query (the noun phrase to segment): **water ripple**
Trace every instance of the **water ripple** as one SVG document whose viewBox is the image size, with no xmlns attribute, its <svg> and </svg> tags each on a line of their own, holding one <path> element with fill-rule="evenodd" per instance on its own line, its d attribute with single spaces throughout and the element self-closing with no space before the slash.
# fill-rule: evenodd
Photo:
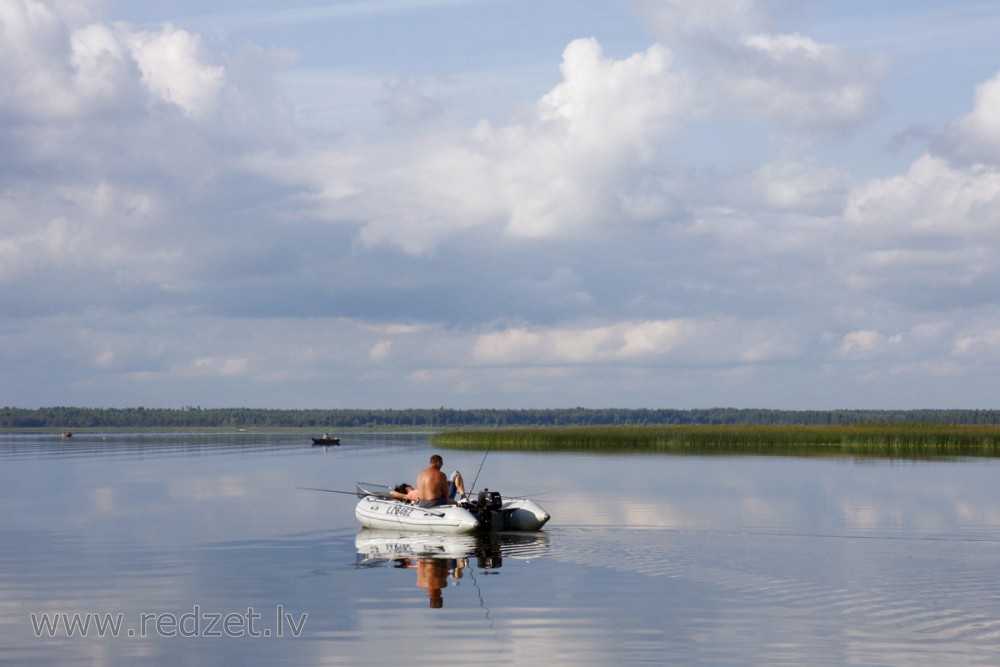
<svg viewBox="0 0 1000 667">
<path fill-rule="evenodd" d="M 763 630 L 776 645 L 790 640 L 802 650 L 821 656 L 847 637 L 851 662 L 864 655 L 880 656 L 878 661 L 896 664 L 941 664 L 942 656 L 958 657 L 966 664 L 997 664 L 1000 660 L 1000 634 L 995 566 L 1000 547 L 996 541 L 953 539 L 889 539 L 708 531 L 704 532 L 613 529 L 601 531 L 567 528 L 558 530 L 551 557 L 567 562 L 598 564 L 612 570 L 710 587 L 716 595 L 732 601 L 724 609 L 730 633 L 740 625 L 741 608 L 757 619 L 779 620 L 786 631 Z M 747 639 L 737 634 L 730 649 L 736 654 Z M 716 650 L 725 651 L 725 642 L 715 635 Z M 747 618 L 747 627 L 761 629 L 765 626 Z M 830 664 L 841 663 L 845 656 L 830 655 Z M 640 645 L 653 647 L 646 639 Z"/>
</svg>

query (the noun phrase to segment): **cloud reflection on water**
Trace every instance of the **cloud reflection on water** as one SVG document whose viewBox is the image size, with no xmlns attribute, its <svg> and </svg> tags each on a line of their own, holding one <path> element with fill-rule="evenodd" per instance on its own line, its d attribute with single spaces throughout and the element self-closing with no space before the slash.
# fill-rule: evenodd
<svg viewBox="0 0 1000 667">
<path fill-rule="evenodd" d="M 370 434 L 349 439 L 337 452 L 319 452 L 289 436 L 274 436 L 272 447 L 134 450 L 131 455 L 85 454 L 6 455 L 0 435 L 0 635 L 11 659 L 102 664 L 140 657 L 147 664 L 173 664 L 191 659 L 252 663 L 390 662 L 405 654 L 408 664 L 428 664 L 445 645 L 453 656 L 492 656 L 492 664 L 569 663 L 595 665 L 657 661 L 666 653 L 688 664 L 850 663 L 918 664 L 995 663 L 1000 656 L 995 564 L 1000 537 L 1000 511 L 994 508 L 996 462 L 869 465 L 817 459 L 489 454 L 478 486 L 539 494 L 538 500 L 554 517 L 540 537 L 506 544 L 501 568 L 477 562 L 475 547 L 461 578 L 449 575 L 441 609 L 432 609 L 413 569 L 358 567 L 359 531 L 353 516 L 354 497 L 296 490 L 295 485 L 350 489 L 357 479 L 392 481 L 414 475 L 431 450 L 424 444 Z M 34 611 L 122 610 L 131 620 L 144 610 L 186 612 L 196 603 L 209 610 L 275 609 L 310 613 L 303 640 L 271 642 L 150 639 L 142 642 L 62 640 L 40 642 L 26 635 L 25 618 Z M 473 473 L 483 457 L 446 452 L 446 462 Z"/>
</svg>

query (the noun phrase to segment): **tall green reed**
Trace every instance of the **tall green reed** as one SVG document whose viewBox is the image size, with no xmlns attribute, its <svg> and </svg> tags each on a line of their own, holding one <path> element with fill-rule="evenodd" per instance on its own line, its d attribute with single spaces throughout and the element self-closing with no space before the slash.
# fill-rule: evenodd
<svg viewBox="0 0 1000 667">
<path fill-rule="evenodd" d="M 445 431 L 432 435 L 432 443 L 443 448 L 472 450 L 565 451 L 602 453 L 641 452 L 712 455 L 850 456 L 914 459 L 969 456 L 990 457 L 1000 456 L 1000 427 L 921 424 L 878 424 L 874 425 L 813 426 L 697 425 L 661 426 L 612 426 Z"/>
</svg>

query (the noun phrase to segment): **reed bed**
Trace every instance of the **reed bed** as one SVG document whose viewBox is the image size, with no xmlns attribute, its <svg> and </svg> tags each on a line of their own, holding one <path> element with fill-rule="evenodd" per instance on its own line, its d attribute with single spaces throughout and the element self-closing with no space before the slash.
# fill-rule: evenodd
<svg viewBox="0 0 1000 667">
<path fill-rule="evenodd" d="M 440 432 L 432 436 L 432 444 L 443 448 L 472 450 L 563 451 L 604 453 L 651 452 L 699 455 L 847 456 L 881 458 L 928 459 L 961 457 L 1000 457 L 1000 426 L 913 424 L 878 424 L 872 425 L 810 426 L 720 425 L 630 426 L 543 428 L 516 428 L 489 430 L 457 430 Z"/>
</svg>

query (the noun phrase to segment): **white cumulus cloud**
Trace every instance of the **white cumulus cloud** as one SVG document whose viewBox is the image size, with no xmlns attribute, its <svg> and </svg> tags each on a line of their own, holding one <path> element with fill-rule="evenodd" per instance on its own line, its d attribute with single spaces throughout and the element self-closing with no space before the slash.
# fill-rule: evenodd
<svg viewBox="0 0 1000 667">
<path fill-rule="evenodd" d="M 187 114 L 194 117 L 202 116 L 213 110 L 218 96 L 224 84 L 224 69 L 220 66 L 206 62 L 206 52 L 201 48 L 199 36 L 167 25 L 164 30 L 156 33 L 138 32 L 129 35 L 129 46 L 142 75 L 143 82 L 159 97 L 178 106 Z"/>
<path fill-rule="evenodd" d="M 651 0 L 637 5 L 652 28 L 665 42 L 684 54 L 695 72 L 702 101 L 724 114 L 732 110 L 778 124 L 782 131 L 795 128 L 807 131 L 852 129 L 867 120 L 876 111 L 888 64 L 882 56 L 853 54 L 835 45 L 822 43 L 799 33 L 774 33 L 775 17 L 805 3 L 793 1 L 777 2 L 766 0 L 672 0 L 661 2 Z"/>
<path fill-rule="evenodd" d="M 646 162 L 663 133 L 691 113 L 692 97 L 687 79 L 672 71 L 670 52 L 658 45 L 620 60 L 606 57 L 596 39 L 580 39 L 566 46 L 561 67 L 564 80 L 538 101 L 528 118 L 499 127 L 483 120 L 468 132 L 438 131 L 391 151 L 374 146 L 307 153 L 289 161 L 264 157 L 256 163 L 269 174 L 308 180 L 317 188 L 316 213 L 331 220 L 361 223 L 360 240 L 367 247 L 389 243 L 415 255 L 431 251 L 443 240 L 472 227 L 493 226 L 514 237 L 551 238 L 591 232 L 603 226 L 639 221 L 660 208 L 639 206 L 636 201 L 649 198 L 631 177 L 632 170 Z"/>
<path fill-rule="evenodd" d="M 780 327 L 749 321 L 722 317 L 709 319 L 679 318 L 664 320 L 630 321 L 594 326 L 537 328 L 515 327 L 479 335 L 474 344 L 473 355 L 477 362 L 488 365 L 547 365 L 675 363 L 756 363 L 793 358 L 801 352 L 799 341 Z"/>
<path fill-rule="evenodd" d="M 990 79 L 976 86 L 974 105 L 970 113 L 952 123 L 940 142 L 944 150 L 963 159 L 985 163 L 1000 167 L 1000 72 Z"/>
</svg>

